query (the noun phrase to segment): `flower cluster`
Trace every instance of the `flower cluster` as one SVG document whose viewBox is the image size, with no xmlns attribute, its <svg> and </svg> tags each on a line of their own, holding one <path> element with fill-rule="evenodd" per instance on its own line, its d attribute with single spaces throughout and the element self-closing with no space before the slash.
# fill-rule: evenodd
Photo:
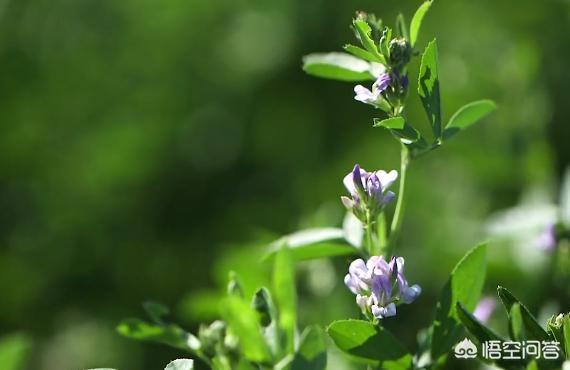
<svg viewBox="0 0 570 370">
<path fill-rule="evenodd" d="M 421 289 L 419 285 L 409 286 L 403 272 L 404 266 L 404 259 L 401 257 L 392 257 L 389 263 L 381 256 L 371 256 L 366 263 L 363 259 L 358 259 L 352 262 L 349 268 L 349 272 L 345 277 L 344 281 L 346 285 L 356 296 L 356 302 L 366 316 L 370 318 L 380 319 L 396 315 L 396 305 L 402 303 L 408 304 L 414 301 L 421 293 Z"/>
<path fill-rule="evenodd" d="M 398 73 L 396 70 L 391 73 L 381 73 L 372 86 L 371 90 L 359 84 L 354 87 L 355 96 L 354 99 L 360 102 L 371 105 L 390 114 L 397 114 L 401 113 L 402 106 L 400 100 L 406 95 L 408 84 L 408 80 L 407 75 Z"/>
<path fill-rule="evenodd" d="M 342 196 L 341 199 L 346 208 L 354 214 L 360 221 L 366 222 L 367 215 L 374 216 L 381 212 L 384 206 L 394 200 L 395 194 L 387 189 L 397 180 L 398 174 L 395 170 L 388 172 L 381 170 L 370 172 L 360 168 L 358 163 L 351 172 L 345 176 L 343 182 L 351 197 Z"/>
</svg>

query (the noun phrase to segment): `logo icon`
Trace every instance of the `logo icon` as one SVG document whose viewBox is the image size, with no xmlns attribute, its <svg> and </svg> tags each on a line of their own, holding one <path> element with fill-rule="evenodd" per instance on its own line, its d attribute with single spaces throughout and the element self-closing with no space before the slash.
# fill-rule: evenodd
<svg viewBox="0 0 570 370">
<path fill-rule="evenodd" d="M 454 353 L 456 358 L 467 359 L 472 359 L 477 357 L 478 350 L 476 346 L 472 341 L 466 338 L 464 340 L 456 344 L 454 348 Z"/>
</svg>

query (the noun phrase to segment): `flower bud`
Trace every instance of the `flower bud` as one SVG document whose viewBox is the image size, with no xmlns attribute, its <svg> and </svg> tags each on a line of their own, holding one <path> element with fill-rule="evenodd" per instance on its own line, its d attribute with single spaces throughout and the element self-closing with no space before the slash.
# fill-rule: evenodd
<svg viewBox="0 0 570 370">
<path fill-rule="evenodd" d="M 403 67 L 408 64 L 410 60 L 412 55 L 412 51 L 411 47 L 409 43 L 406 39 L 402 38 L 395 38 L 390 41 L 389 47 L 390 55 L 390 63 L 393 67 L 398 68 Z"/>
<path fill-rule="evenodd" d="M 229 282 L 227 287 L 227 291 L 228 295 L 233 296 L 243 297 L 244 296 L 242 287 L 240 283 L 236 273 L 232 270 L 229 275 Z"/>
<path fill-rule="evenodd" d="M 218 350 L 218 347 L 224 343 L 224 338 L 226 334 L 226 324 L 222 321 L 217 320 L 208 326 L 204 325 L 201 325 L 198 332 L 198 337 L 202 346 L 202 351 L 206 354 L 210 356 L 214 356 Z"/>
<path fill-rule="evenodd" d="M 267 289 L 261 287 L 254 295 L 252 303 L 252 308 L 260 314 L 260 324 L 264 327 L 268 326 L 272 323 L 273 310 L 273 306 L 270 294 Z"/>
</svg>

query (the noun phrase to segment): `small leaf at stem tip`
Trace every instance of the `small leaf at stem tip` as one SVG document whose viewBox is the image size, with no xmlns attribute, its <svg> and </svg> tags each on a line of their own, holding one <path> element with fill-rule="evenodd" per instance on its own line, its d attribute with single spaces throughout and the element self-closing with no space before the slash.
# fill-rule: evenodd
<svg viewBox="0 0 570 370">
<path fill-rule="evenodd" d="M 420 29 L 423 19 L 428 11 L 432 4 L 432 0 L 425 2 L 418 8 L 413 17 L 410 26 L 410 41 L 412 48 L 418 40 L 419 34 Z"/>
<path fill-rule="evenodd" d="M 380 55 L 379 54 L 378 49 L 375 43 L 371 37 L 371 28 L 365 20 L 359 19 L 353 20 L 353 25 L 359 35 L 360 41 L 362 45 L 367 51 L 376 56 Z"/>
<path fill-rule="evenodd" d="M 386 62 L 385 58 L 381 55 L 376 55 L 355 45 L 348 44 L 343 47 L 345 51 L 359 58 L 372 62 L 380 63 L 385 65 L 387 63 Z"/>
<path fill-rule="evenodd" d="M 303 59 L 303 70 L 312 76 L 330 79 L 333 80 L 354 82 L 359 81 L 368 81 L 376 79 L 372 72 L 374 68 L 371 64 L 361 59 L 345 53 L 340 53 L 334 52 L 332 53 L 318 53 L 306 55 Z"/>
<path fill-rule="evenodd" d="M 403 13 L 399 13 L 396 19 L 396 29 L 398 36 L 405 38 L 407 40 L 409 39 L 407 26 L 404 17 Z"/>
</svg>

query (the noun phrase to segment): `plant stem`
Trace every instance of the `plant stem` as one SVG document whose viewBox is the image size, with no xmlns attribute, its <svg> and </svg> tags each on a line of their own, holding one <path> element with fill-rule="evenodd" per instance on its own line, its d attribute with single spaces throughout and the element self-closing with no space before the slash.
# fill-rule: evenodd
<svg viewBox="0 0 570 370">
<path fill-rule="evenodd" d="M 386 254 L 388 258 L 393 254 L 398 236 L 402 225 L 405 206 L 405 190 L 407 169 L 410 161 L 409 149 L 402 143 L 401 150 L 400 176 L 399 191 L 397 195 L 398 198 L 390 230 L 390 236 Z"/>
<path fill-rule="evenodd" d="M 366 243 L 366 247 L 369 254 L 370 255 L 374 255 L 375 249 L 373 243 L 373 238 L 372 217 L 370 211 L 366 211 L 366 222 L 364 226 L 365 231 Z"/>
<path fill-rule="evenodd" d="M 377 223 L 377 229 L 378 249 L 380 254 L 386 250 L 388 244 L 387 235 L 387 225 L 386 218 L 384 212 L 383 212 L 378 216 Z"/>
</svg>

